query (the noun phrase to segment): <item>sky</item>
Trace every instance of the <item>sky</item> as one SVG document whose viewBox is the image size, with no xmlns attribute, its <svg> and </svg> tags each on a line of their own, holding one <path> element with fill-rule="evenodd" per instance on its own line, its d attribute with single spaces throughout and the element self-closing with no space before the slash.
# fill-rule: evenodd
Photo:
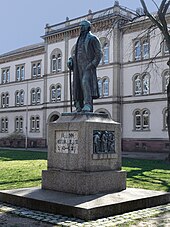
<svg viewBox="0 0 170 227">
<path fill-rule="evenodd" d="M 86 15 L 90 8 L 94 12 L 100 10 L 110 7 L 114 5 L 114 0 L 0 0 L 1 11 L 0 12 L 0 54 L 2 54 L 16 49 L 22 47 L 38 43 L 43 42 L 42 35 L 44 35 L 44 29 L 46 24 L 53 25 L 65 21 L 66 17 L 69 17 L 69 19 L 73 19 L 80 16 Z M 120 5 L 134 10 L 137 8 L 141 7 L 140 0 L 119 0 Z M 153 0 L 146 0 L 148 7 L 151 11 L 155 11 Z M 160 4 L 161 0 L 155 0 L 156 3 Z"/>
</svg>

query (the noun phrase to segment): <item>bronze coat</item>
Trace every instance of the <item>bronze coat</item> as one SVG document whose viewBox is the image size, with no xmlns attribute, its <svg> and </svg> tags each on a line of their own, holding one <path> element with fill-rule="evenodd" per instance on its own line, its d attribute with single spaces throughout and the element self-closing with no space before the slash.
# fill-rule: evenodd
<svg viewBox="0 0 170 227">
<path fill-rule="evenodd" d="M 91 78 L 90 84 L 91 83 L 92 94 L 92 98 L 95 99 L 99 98 L 99 92 L 97 78 L 96 68 L 100 62 L 102 55 L 101 47 L 99 39 L 94 35 L 90 32 L 89 32 L 86 37 L 85 40 L 85 51 L 86 57 L 88 60 L 90 65 L 91 63 L 92 65 L 92 66 L 90 70 L 91 74 L 90 78 Z M 77 40 L 75 51 L 75 55 L 73 58 L 73 97 L 74 101 L 81 100 L 83 100 L 83 96 L 80 84 L 79 74 L 77 66 L 77 50 L 78 42 Z"/>
</svg>

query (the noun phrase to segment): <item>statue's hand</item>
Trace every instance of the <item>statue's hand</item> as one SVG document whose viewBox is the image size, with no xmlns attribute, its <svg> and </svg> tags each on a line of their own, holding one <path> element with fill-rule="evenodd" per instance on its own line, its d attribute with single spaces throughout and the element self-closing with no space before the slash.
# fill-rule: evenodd
<svg viewBox="0 0 170 227">
<path fill-rule="evenodd" d="M 67 63 L 67 67 L 71 70 L 73 70 L 73 59 L 70 57 Z"/>
</svg>

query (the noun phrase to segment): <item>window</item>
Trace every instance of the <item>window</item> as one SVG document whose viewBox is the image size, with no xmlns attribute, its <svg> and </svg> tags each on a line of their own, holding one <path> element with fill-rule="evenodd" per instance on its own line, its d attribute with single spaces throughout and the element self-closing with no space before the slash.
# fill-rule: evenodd
<svg viewBox="0 0 170 227">
<path fill-rule="evenodd" d="M 134 59 L 135 61 L 147 59 L 149 58 L 149 51 L 150 53 L 149 46 L 149 42 L 148 38 L 140 38 L 142 39 L 135 40 L 134 45 Z"/>
<path fill-rule="evenodd" d="M 23 132 L 23 118 L 21 115 L 20 117 L 16 117 L 15 120 L 15 131 L 18 132 Z"/>
<path fill-rule="evenodd" d="M 1 83 L 3 84 L 11 82 L 10 81 L 10 72 L 9 68 L 4 69 L 2 70 L 2 74 Z"/>
<path fill-rule="evenodd" d="M 150 115 L 148 110 L 146 109 L 142 110 L 135 110 L 134 113 L 134 130 L 139 131 L 145 131 L 149 130 L 149 115 Z"/>
<path fill-rule="evenodd" d="M 109 95 L 109 78 L 106 77 L 98 79 L 98 83 L 99 93 L 100 97 L 108 97 Z"/>
<path fill-rule="evenodd" d="M 52 52 L 51 57 L 51 72 L 54 73 L 60 72 L 62 69 L 62 57 L 61 50 L 57 49 L 56 49 Z"/>
<path fill-rule="evenodd" d="M 16 67 L 16 81 L 21 81 L 25 79 L 25 66 L 24 65 L 20 65 Z"/>
<path fill-rule="evenodd" d="M 55 85 L 52 85 L 50 88 L 50 102 L 54 102 L 61 101 L 61 85 L 59 84 Z"/>
<path fill-rule="evenodd" d="M 109 42 L 107 38 L 105 37 L 101 37 L 100 39 L 102 51 L 103 53 L 102 60 L 101 58 L 100 64 L 108 64 L 109 62 Z"/>
<path fill-rule="evenodd" d="M 138 74 L 134 76 L 133 80 L 134 94 L 135 96 L 142 95 L 148 95 L 150 91 L 150 75 L 146 73 L 145 73 L 142 75 Z"/>
<path fill-rule="evenodd" d="M 7 117 L 3 118 L 5 117 L 1 118 L 1 132 L 3 133 L 8 132 L 8 118 Z"/>
<path fill-rule="evenodd" d="M 30 126 L 31 132 L 39 132 L 40 128 L 40 117 L 38 116 L 31 116 L 30 121 Z"/>
<path fill-rule="evenodd" d="M 164 55 L 169 54 L 169 52 L 167 44 L 165 40 L 163 42 L 163 54 L 166 54 Z"/>
<path fill-rule="evenodd" d="M 143 94 L 145 95 L 149 94 L 149 78 L 148 74 L 144 74 L 142 78 L 143 90 Z"/>
<path fill-rule="evenodd" d="M 167 85 L 168 87 L 170 77 L 169 70 L 165 70 L 162 75 L 162 80 L 163 88 L 163 92 L 166 93 L 167 91 Z"/>
<path fill-rule="evenodd" d="M 40 61 L 32 63 L 32 78 L 35 78 L 33 79 L 40 77 L 41 77 L 41 62 Z"/>
<path fill-rule="evenodd" d="M 41 99 L 41 92 L 40 88 L 35 88 L 37 89 L 33 88 L 31 91 L 31 104 L 35 105 L 40 103 Z"/>
<path fill-rule="evenodd" d="M 18 91 L 16 91 L 15 96 L 15 102 L 17 106 L 21 106 L 24 105 L 24 91 L 22 90 Z"/>
<path fill-rule="evenodd" d="M 98 79 L 98 84 L 99 92 L 99 96 L 102 97 L 102 79 Z"/>
<path fill-rule="evenodd" d="M 168 120 L 167 122 L 168 114 L 168 110 L 166 107 L 163 111 L 163 130 L 168 130 L 168 122 L 167 124 Z"/>
<path fill-rule="evenodd" d="M 61 86 L 59 85 L 57 85 L 56 94 L 56 98 L 59 102 L 61 99 Z"/>
<path fill-rule="evenodd" d="M 2 93 L 1 96 L 1 107 L 4 108 L 8 107 L 9 105 L 9 95 L 7 91 L 6 93 Z"/>
</svg>

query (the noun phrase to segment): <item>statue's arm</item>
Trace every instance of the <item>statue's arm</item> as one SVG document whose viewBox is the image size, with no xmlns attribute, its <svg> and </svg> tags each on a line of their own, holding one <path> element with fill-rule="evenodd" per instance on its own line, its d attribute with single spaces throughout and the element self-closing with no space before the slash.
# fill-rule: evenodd
<svg viewBox="0 0 170 227">
<path fill-rule="evenodd" d="M 97 37 L 94 37 L 93 40 L 92 44 L 93 46 L 95 57 L 92 62 L 92 63 L 96 68 L 100 62 L 100 61 L 102 57 L 102 53 L 101 46 L 100 42 Z"/>
</svg>

